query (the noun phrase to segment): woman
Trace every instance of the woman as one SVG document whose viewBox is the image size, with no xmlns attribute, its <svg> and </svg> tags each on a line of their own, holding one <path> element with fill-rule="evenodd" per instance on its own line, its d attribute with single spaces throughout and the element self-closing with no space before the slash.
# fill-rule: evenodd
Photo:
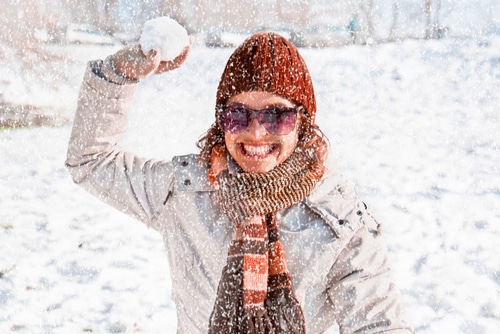
<svg viewBox="0 0 500 334">
<path fill-rule="evenodd" d="M 216 98 L 215 122 L 199 142 L 200 154 L 175 157 L 170 161 L 145 159 L 119 149 L 126 126 L 127 110 L 131 104 L 136 82 L 152 73 L 161 73 L 181 66 L 188 55 L 189 48 L 172 61 L 160 62 L 159 51 L 155 49 L 144 55 L 138 46 L 125 48 L 103 61 L 90 61 L 81 89 L 66 163 L 75 182 L 107 203 L 137 218 L 162 234 L 168 253 L 174 300 L 177 308 L 178 333 L 325 333 L 338 325 L 341 333 L 412 333 L 400 319 L 398 298 L 386 261 L 386 251 L 379 237 L 380 227 L 357 196 L 352 185 L 336 173 L 328 172 L 325 166 L 328 144 L 315 122 L 316 104 L 313 86 L 307 66 L 298 51 L 289 41 L 274 33 L 258 33 L 248 38 L 230 57 L 220 80 Z"/>
</svg>

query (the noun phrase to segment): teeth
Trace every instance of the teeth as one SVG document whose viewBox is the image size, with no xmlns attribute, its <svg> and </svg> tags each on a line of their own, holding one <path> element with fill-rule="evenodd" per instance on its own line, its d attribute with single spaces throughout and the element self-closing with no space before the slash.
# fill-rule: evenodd
<svg viewBox="0 0 500 334">
<path fill-rule="evenodd" d="M 265 155 L 271 152 L 273 148 L 273 145 L 260 145 L 256 146 L 252 145 L 243 145 L 245 152 L 251 155 Z"/>
</svg>

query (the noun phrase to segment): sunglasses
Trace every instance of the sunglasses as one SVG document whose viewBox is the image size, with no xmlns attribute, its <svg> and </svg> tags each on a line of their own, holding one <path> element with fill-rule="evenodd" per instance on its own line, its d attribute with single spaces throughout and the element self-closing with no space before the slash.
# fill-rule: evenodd
<svg viewBox="0 0 500 334">
<path fill-rule="evenodd" d="M 243 132 L 247 129 L 253 119 L 257 119 L 269 134 L 276 135 L 288 135 L 295 127 L 298 112 L 303 108 L 302 106 L 294 107 L 271 106 L 261 110 L 257 110 L 251 109 L 242 104 L 236 103 L 228 105 L 221 105 L 217 106 L 217 118 L 219 125 L 223 131 L 236 134 Z"/>
</svg>

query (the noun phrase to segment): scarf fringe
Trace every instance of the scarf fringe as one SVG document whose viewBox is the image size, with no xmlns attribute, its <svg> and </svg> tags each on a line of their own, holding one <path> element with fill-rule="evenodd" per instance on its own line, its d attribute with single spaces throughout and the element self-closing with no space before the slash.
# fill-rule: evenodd
<svg viewBox="0 0 500 334">
<path fill-rule="evenodd" d="M 292 290 L 285 288 L 277 289 L 273 291 L 268 291 L 267 298 L 265 303 L 268 314 L 274 329 L 274 333 L 301 334 L 306 333 L 305 320 L 302 309 Z M 286 304 L 286 308 L 282 306 Z"/>
<path fill-rule="evenodd" d="M 275 332 L 273 329 L 271 321 L 266 309 L 262 306 L 245 306 L 245 308 L 248 324 L 248 333 L 253 334 L 267 334 L 271 333 L 274 334 Z"/>
</svg>

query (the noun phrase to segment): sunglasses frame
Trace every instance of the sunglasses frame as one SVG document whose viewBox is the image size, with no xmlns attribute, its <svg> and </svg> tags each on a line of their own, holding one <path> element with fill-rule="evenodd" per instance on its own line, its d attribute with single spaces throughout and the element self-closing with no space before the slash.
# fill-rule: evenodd
<svg viewBox="0 0 500 334">
<path fill-rule="evenodd" d="M 250 125 L 253 119 L 257 119 L 260 124 L 264 127 L 267 132 L 273 135 L 287 135 L 294 129 L 297 121 L 297 116 L 300 111 L 304 109 L 302 105 L 294 107 L 270 106 L 260 110 L 256 110 L 239 103 L 233 103 L 229 105 L 223 104 L 218 105 L 216 109 L 216 117 L 220 128 L 225 132 L 236 134 L 244 132 Z M 289 130 L 279 132 L 274 129 L 279 129 L 278 124 L 280 123 L 279 118 L 274 124 L 269 122 L 262 122 L 261 116 L 263 112 L 271 110 L 280 114 L 287 112 L 294 112 L 294 119 L 293 126 L 290 126 Z M 246 113 L 247 126 L 238 131 L 229 131 L 225 125 L 226 110 L 231 107 L 243 109 Z"/>
</svg>

